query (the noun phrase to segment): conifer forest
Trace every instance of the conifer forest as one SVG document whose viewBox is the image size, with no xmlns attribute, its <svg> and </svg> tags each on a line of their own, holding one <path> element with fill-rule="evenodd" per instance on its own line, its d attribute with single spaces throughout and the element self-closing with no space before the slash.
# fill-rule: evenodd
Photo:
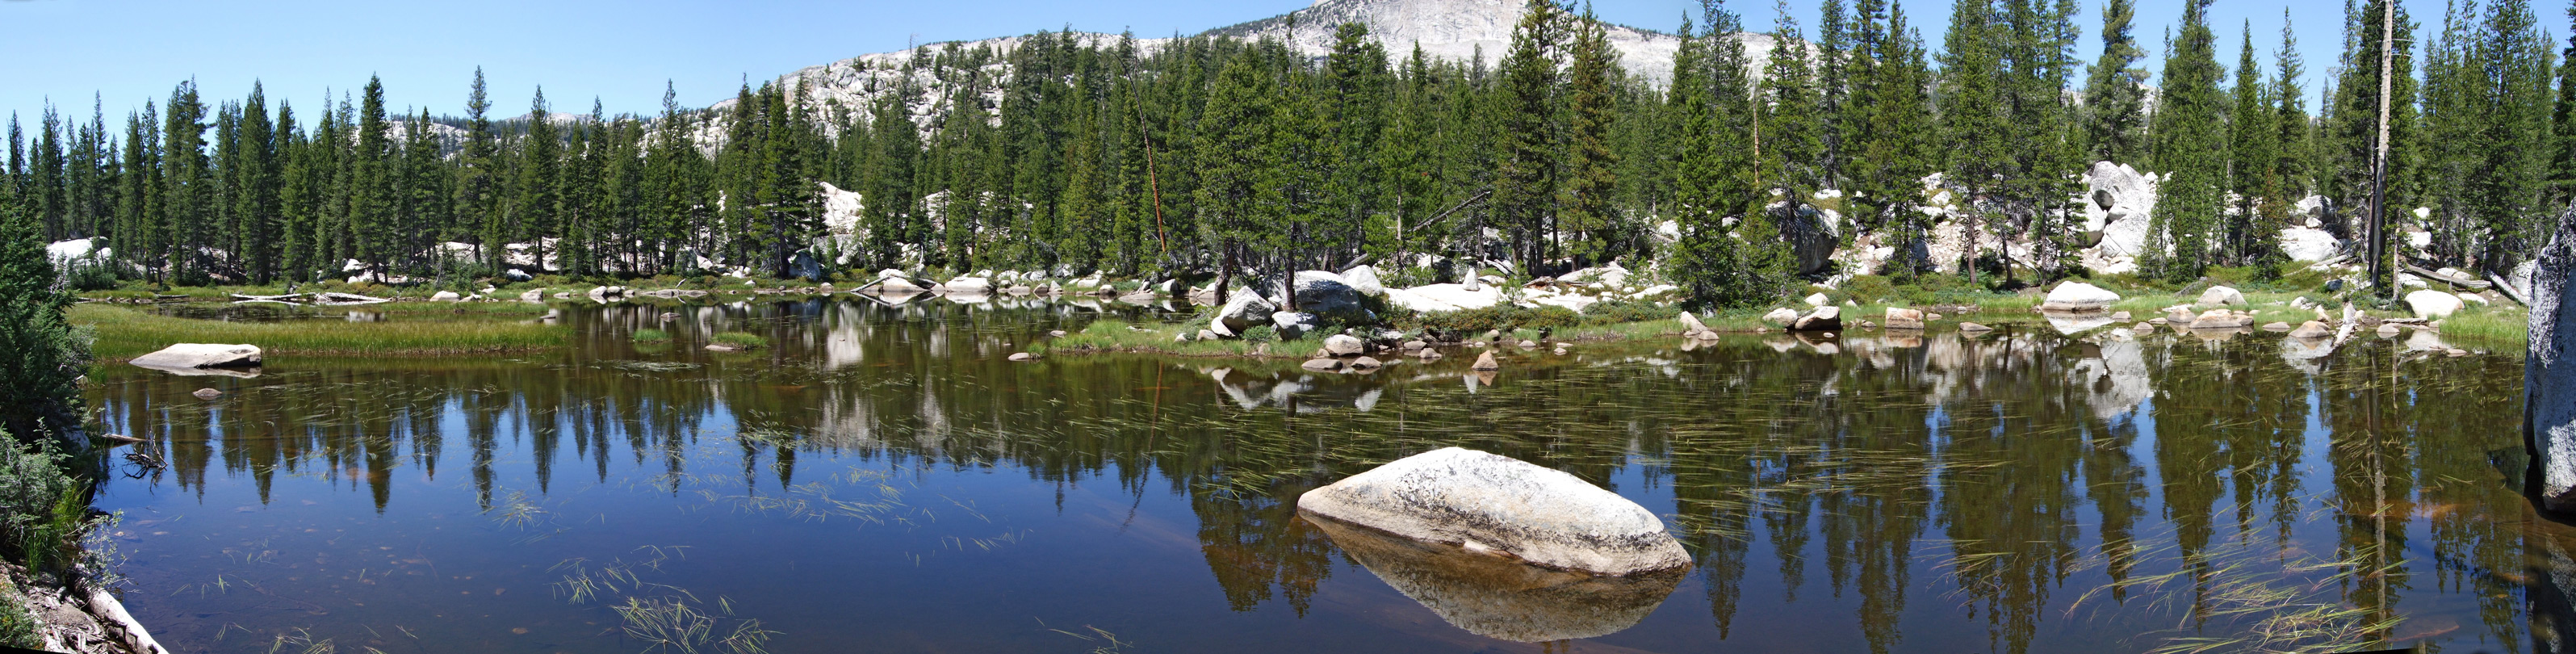
<svg viewBox="0 0 2576 654">
<path fill-rule="evenodd" d="M 952 43 L 917 47 L 868 103 L 818 100 L 799 83 L 746 84 L 732 101 L 692 109 L 669 94 L 656 115 L 611 114 L 561 97 L 495 98 L 478 77 L 458 82 L 454 107 L 389 108 L 376 79 L 331 98 L 206 97 L 188 80 L 143 107 L 47 106 L 12 114 L 3 196 L 39 221 L 49 240 L 105 238 L 119 275 L 175 285 L 256 284 L 369 275 L 448 279 L 524 271 L 614 277 L 737 271 L 786 277 L 800 251 L 844 270 L 1038 269 L 1158 278 L 1266 275 L 1368 262 L 1428 282 L 1480 269 L 1539 276 L 1613 261 L 1651 269 L 1703 305 L 1759 305 L 1836 274 L 1912 275 L 1940 270 L 2004 289 L 2078 275 L 2100 227 L 2087 227 L 2087 175 L 2103 160 L 2161 176 L 2136 275 L 2188 281 L 2214 265 L 2280 269 L 2283 228 L 2322 229 L 2356 252 L 2367 235 L 2375 150 L 2386 125 L 2388 230 L 2430 236 L 2403 256 L 2472 272 L 2507 272 L 2537 252 L 2556 208 L 2576 195 L 2576 77 L 2576 41 L 2552 38 L 2526 0 L 2452 3 L 2446 16 L 2389 15 L 2389 0 L 2349 3 L 2343 18 L 2269 30 L 2208 23 L 2209 0 L 2181 0 L 2178 25 L 2133 25 L 2134 0 L 1957 0 L 1948 16 L 1908 16 L 1884 0 L 1825 0 L 1819 13 L 1750 26 L 1719 1 L 1668 30 L 1681 39 L 1668 79 L 1624 70 L 1599 22 L 1580 6 L 1529 0 L 1506 50 L 1463 62 L 1375 42 L 1360 23 L 1340 25 L 1330 51 L 1315 57 L 1273 39 L 1035 32 L 1006 47 Z M 2299 38 L 2341 40 L 2337 62 L 2303 62 L 2293 47 Z M 1924 42 L 1922 20 L 1948 21 L 1941 43 Z M 2099 40 L 2101 57 L 2081 62 L 2073 54 L 2083 39 Z M 2218 61 L 2220 38 L 2243 41 L 2237 61 Z M 2325 89 L 2301 88 L 2318 65 Z M 1750 50 L 1754 33 L 1782 47 Z"/>
</svg>

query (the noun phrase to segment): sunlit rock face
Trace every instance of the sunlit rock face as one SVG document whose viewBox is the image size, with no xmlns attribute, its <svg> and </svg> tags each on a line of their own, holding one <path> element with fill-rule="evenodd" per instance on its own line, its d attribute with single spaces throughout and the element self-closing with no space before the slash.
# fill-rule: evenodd
<svg viewBox="0 0 2576 654">
<path fill-rule="evenodd" d="M 1667 598 L 1691 569 L 1686 566 L 1627 576 L 1604 576 L 1539 567 L 1497 554 L 1470 551 L 1462 546 L 1417 541 L 1303 511 L 1299 516 L 1326 534 L 1340 550 L 1399 592 L 1416 601 L 1452 625 L 1485 637 L 1524 642 L 1543 642 L 1597 637 L 1620 632 L 1638 624 Z"/>
<path fill-rule="evenodd" d="M 2525 431 L 2527 446 L 2534 457 L 2532 493 L 2545 509 L 2563 514 L 2576 512 L 2576 364 L 2566 361 L 2571 346 L 2576 346 L 2576 316 L 2565 309 L 2571 274 L 2576 274 L 2576 243 L 2568 233 L 2576 224 L 2576 207 L 2559 216 L 2560 229 L 2540 254 L 2532 283 L 2526 366 Z"/>
</svg>

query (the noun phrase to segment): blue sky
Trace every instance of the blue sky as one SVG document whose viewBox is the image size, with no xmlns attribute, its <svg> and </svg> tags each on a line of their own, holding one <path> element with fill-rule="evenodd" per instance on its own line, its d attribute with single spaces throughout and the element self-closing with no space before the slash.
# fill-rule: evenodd
<svg viewBox="0 0 2576 654">
<path fill-rule="evenodd" d="M 499 115 L 523 114 L 533 88 L 542 83 L 557 111 L 586 112 L 597 97 L 611 113 L 657 111 L 666 78 L 674 84 L 684 105 L 702 106 L 727 97 L 746 76 L 756 82 L 801 67 L 915 43 L 1009 35 L 1060 27 L 1161 36 L 1270 16 L 1306 6 L 1309 0 L 969 0 L 830 2 L 807 0 L 630 0 L 619 2 L 508 2 L 465 0 L 444 3 L 200 0 L 0 0 L 0 62 L 0 107 L 31 123 L 48 97 L 68 114 L 87 120 L 93 92 L 102 93 L 111 124 L 145 100 L 163 98 L 179 80 L 194 78 L 212 98 L 240 98 L 255 79 L 263 80 L 272 103 L 283 97 L 310 111 L 330 91 L 358 88 L 374 73 L 385 80 L 390 105 L 459 114 L 473 69 L 485 69 Z M 2298 23 L 2312 97 L 2340 45 L 2341 0 L 2219 0 L 2212 8 L 2223 63 L 2233 67 L 2241 25 L 2250 18 L 2267 69 L 2286 7 Z M 1611 21 L 1669 31 L 1697 0 L 1596 0 L 1596 11 Z M 2155 67 L 2165 29 L 2177 21 L 2183 0 L 2142 0 L 2136 27 Z M 1899 0 L 1936 49 L 1951 5 L 1949 0 Z M 2562 44 L 2568 30 L 2565 0 L 2533 0 L 2543 25 Z M 2084 0 L 2084 62 L 2098 51 L 2099 0 Z M 1732 2 L 1753 29 L 1768 29 L 1775 11 L 1771 2 Z M 2404 0 L 2428 33 L 2437 28 L 2443 0 Z M 1818 0 L 1790 0 L 1788 6 L 1812 36 Z"/>
</svg>

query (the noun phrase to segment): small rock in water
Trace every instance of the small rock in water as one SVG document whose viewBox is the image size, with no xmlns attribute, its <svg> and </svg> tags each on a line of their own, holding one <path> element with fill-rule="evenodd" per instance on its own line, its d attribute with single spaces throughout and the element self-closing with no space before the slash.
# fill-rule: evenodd
<svg viewBox="0 0 2576 654">
<path fill-rule="evenodd" d="M 1420 340 L 1412 340 L 1402 343 L 1401 348 L 1406 351 L 1413 351 L 1422 350 L 1428 347 L 1428 343 Z"/>
<path fill-rule="evenodd" d="M 2399 335 L 2402 330 L 2396 323 L 2383 323 L 2376 331 L 2377 335 L 2384 337 L 2393 337 Z"/>
<path fill-rule="evenodd" d="M 1066 330 L 1050 330 L 1050 336 L 1057 337 L 1062 337 L 1067 335 Z"/>
<path fill-rule="evenodd" d="M 2272 322 L 2262 326 L 2262 330 L 2273 332 L 2283 332 L 2292 330 L 2293 328 L 2285 322 Z"/>
<path fill-rule="evenodd" d="M 2332 331 L 2327 328 L 2324 323 L 2317 321 L 2306 321 L 2288 335 L 2295 338 L 2309 339 L 2324 338 L 2332 335 Z"/>
<path fill-rule="evenodd" d="M 2447 350 L 2446 355 L 2450 357 L 2461 357 L 2466 356 L 2471 353 L 2463 349 L 2454 348 Z"/>
<path fill-rule="evenodd" d="M 2152 318 L 2146 321 L 2145 324 L 2162 325 L 2168 323 L 2167 318 L 2159 317 L 2157 318 Z"/>
<path fill-rule="evenodd" d="M 1352 360 L 1349 364 L 1351 368 L 1359 370 L 1367 370 L 1379 368 L 1383 366 L 1383 362 L 1368 356 L 1361 356 Z"/>
<path fill-rule="evenodd" d="M 2111 318 L 2115 321 L 2125 321 L 2131 318 L 2130 312 L 2124 311 L 2120 311 L 2112 313 Z"/>
<path fill-rule="evenodd" d="M 1498 362 L 1491 351 L 1486 351 L 1481 354 L 1471 367 L 1473 370 L 1484 371 L 1495 371 L 1501 369 Z"/>
<path fill-rule="evenodd" d="M 1934 321 L 1941 320 L 1944 318 L 1943 314 L 1937 313 L 1926 313 L 1924 317 L 1925 319 Z"/>
<path fill-rule="evenodd" d="M 1962 322 L 1959 327 L 1960 331 L 1965 332 L 1981 332 L 1992 331 L 1992 328 L 1984 325 L 1972 322 Z"/>
<path fill-rule="evenodd" d="M 1016 362 L 1025 362 L 1037 359 L 1036 355 L 1026 352 L 1020 352 L 1009 355 L 1008 360 Z"/>
<path fill-rule="evenodd" d="M 1570 352 L 1566 348 L 1560 347 L 1553 350 L 1553 354 L 1557 356 L 1563 356 L 1568 354 Z"/>
<path fill-rule="evenodd" d="M 1304 362 L 1301 366 L 1308 370 L 1331 372 L 1340 370 L 1343 364 L 1340 360 L 1329 358 L 1314 358 Z"/>
<path fill-rule="evenodd" d="M 1525 339 L 1520 341 L 1517 345 L 1522 348 L 1535 348 L 1539 345 L 1534 341 Z"/>
<path fill-rule="evenodd" d="M 201 388 L 191 394 L 198 398 L 208 400 L 214 399 L 223 395 L 222 391 L 211 388 Z"/>
</svg>

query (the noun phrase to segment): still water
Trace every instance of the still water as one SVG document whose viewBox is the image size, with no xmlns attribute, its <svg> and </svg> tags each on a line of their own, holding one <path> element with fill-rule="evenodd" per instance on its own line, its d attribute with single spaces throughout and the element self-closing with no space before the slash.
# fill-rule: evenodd
<svg viewBox="0 0 2576 654">
<path fill-rule="evenodd" d="M 1468 372 L 1474 352 L 1357 375 L 1314 375 L 1282 362 L 1102 355 L 1005 362 L 1029 342 L 1102 316 L 1097 306 L 1058 303 L 887 306 L 849 297 L 765 304 L 567 309 L 575 346 L 536 354 L 356 360 L 276 358 L 255 378 L 186 377 L 106 365 L 89 400 L 169 465 L 107 484 L 99 504 L 120 513 L 128 605 L 174 651 L 595 652 L 762 649 L 775 652 L 2134 652 L 2210 644 L 2223 651 L 2360 643 L 2490 652 L 2553 651 L 2575 569 L 2576 530 L 2532 517 L 2520 497 L 2520 358 L 2511 349 L 2451 359 L 2408 339 L 2359 339 L 2321 360 L 2271 334 L 2058 334 L 2043 327 L 1907 338 L 1854 332 L 1833 340 L 1746 336 L 1694 348 L 1675 340 L 1577 344 L 1567 356 L 1505 348 L 1500 374 Z M 1698 561 L 1688 573 L 1639 588 L 1556 584 L 1533 571 L 1442 574 L 1449 553 L 1332 530 L 1296 516 L 1298 493 L 1396 458 L 1455 444 L 1572 472 L 1660 513 Z M 763 333 L 773 346 L 739 354 L 701 350 L 709 333 Z M 628 334 L 652 326 L 676 336 L 668 345 L 634 344 Z"/>
</svg>

